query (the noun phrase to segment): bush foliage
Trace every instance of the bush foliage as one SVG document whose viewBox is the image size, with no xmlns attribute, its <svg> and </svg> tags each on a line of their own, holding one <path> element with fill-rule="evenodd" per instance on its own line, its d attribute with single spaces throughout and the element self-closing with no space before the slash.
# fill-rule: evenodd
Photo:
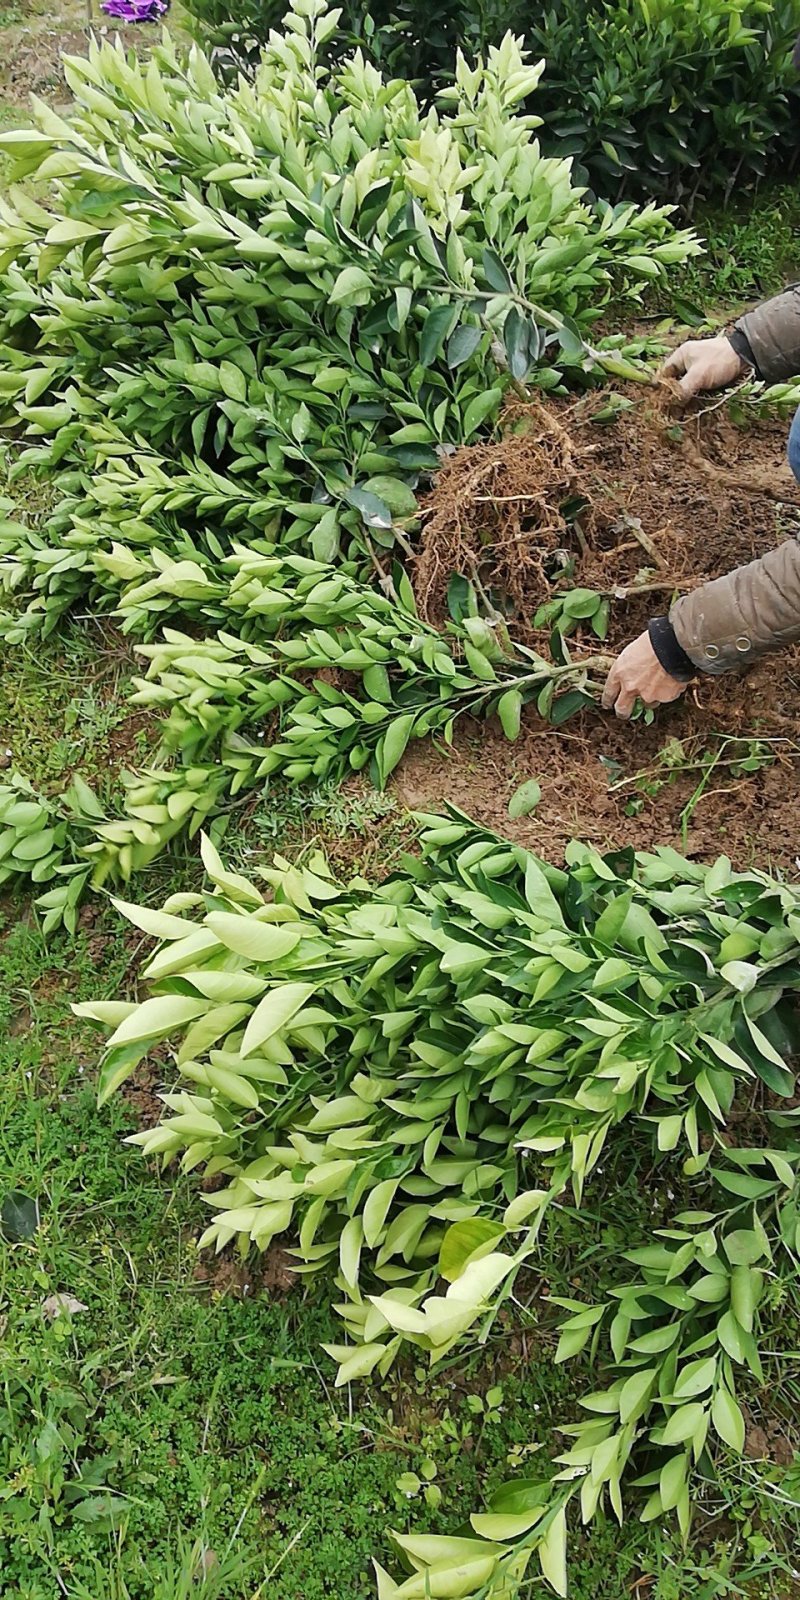
<svg viewBox="0 0 800 1600">
<path fill-rule="evenodd" d="M 520 0 L 476 6 L 455 0 L 433 9 L 414 0 L 367 4 L 345 0 L 342 27 L 391 73 L 418 78 L 432 94 L 447 80 L 456 44 L 470 52 L 484 52 L 511 27 L 535 56 L 544 58 L 547 69 L 535 97 L 535 109 L 544 120 L 543 144 L 548 153 L 573 154 L 598 192 L 612 195 L 620 189 L 677 198 L 751 182 L 774 163 L 796 160 L 798 97 L 790 50 L 800 26 L 797 0 L 588 0 L 554 0 L 541 11 Z M 189 0 L 189 9 L 224 55 L 251 60 L 281 16 L 281 0 Z"/>
</svg>

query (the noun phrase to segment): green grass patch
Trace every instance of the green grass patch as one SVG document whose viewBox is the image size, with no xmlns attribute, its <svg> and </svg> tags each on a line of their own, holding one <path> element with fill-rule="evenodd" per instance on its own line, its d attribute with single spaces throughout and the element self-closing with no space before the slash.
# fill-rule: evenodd
<svg viewBox="0 0 800 1600">
<path fill-rule="evenodd" d="M 695 309 L 701 319 L 719 317 L 722 321 L 730 312 L 738 312 L 742 305 L 779 292 L 797 277 L 797 263 L 800 244 L 800 189 L 795 185 L 772 184 L 765 185 L 757 194 L 734 193 L 727 205 L 704 203 L 698 207 L 692 219 L 705 245 L 705 255 L 690 261 L 671 285 L 667 297 L 660 293 L 658 302 L 682 317 L 687 306 Z"/>
</svg>

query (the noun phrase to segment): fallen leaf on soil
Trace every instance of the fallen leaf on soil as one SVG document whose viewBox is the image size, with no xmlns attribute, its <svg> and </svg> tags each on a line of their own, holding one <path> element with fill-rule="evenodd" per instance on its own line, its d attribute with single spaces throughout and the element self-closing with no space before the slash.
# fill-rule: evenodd
<svg viewBox="0 0 800 1600">
<path fill-rule="evenodd" d="M 512 795 L 508 805 L 508 814 L 510 818 L 515 819 L 529 815 L 534 810 L 541 800 L 541 788 L 537 780 L 526 780 Z"/>
</svg>

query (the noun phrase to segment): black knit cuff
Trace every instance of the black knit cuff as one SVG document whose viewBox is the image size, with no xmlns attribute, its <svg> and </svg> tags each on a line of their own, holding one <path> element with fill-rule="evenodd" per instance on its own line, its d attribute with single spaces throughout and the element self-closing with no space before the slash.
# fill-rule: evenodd
<svg viewBox="0 0 800 1600">
<path fill-rule="evenodd" d="M 661 665 L 668 674 L 680 682 L 687 682 L 696 676 L 697 669 L 678 641 L 672 625 L 667 616 L 662 616 L 651 620 L 648 626 L 649 637 L 655 653 Z"/>
<path fill-rule="evenodd" d="M 739 357 L 752 367 L 756 377 L 761 378 L 749 340 L 738 324 L 727 336 L 730 344 Z"/>
</svg>

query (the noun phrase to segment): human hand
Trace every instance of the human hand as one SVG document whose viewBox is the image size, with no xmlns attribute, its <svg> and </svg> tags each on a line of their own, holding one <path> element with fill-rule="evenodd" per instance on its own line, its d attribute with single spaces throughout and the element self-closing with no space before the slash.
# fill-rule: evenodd
<svg viewBox="0 0 800 1600">
<path fill-rule="evenodd" d="M 669 703 L 681 697 L 688 684 L 673 677 L 661 664 L 652 645 L 649 634 L 646 630 L 642 635 L 624 649 L 610 671 L 602 696 L 602 707 L 607 710 L 613 709 L 618 718 L 628 720 L 638 699 L 648 708 Z"/>
<path fill-rule="evenodd" d="M 687 340 L 665 362 L 663 371 L 666 375 L 679 378 L 682 394 L 687 400 L 702 392 L 723 388 L 732 383 L 747 370 L 747 363 L 735 350 L 726 335 L 704 340 Z"/>
</svg>

